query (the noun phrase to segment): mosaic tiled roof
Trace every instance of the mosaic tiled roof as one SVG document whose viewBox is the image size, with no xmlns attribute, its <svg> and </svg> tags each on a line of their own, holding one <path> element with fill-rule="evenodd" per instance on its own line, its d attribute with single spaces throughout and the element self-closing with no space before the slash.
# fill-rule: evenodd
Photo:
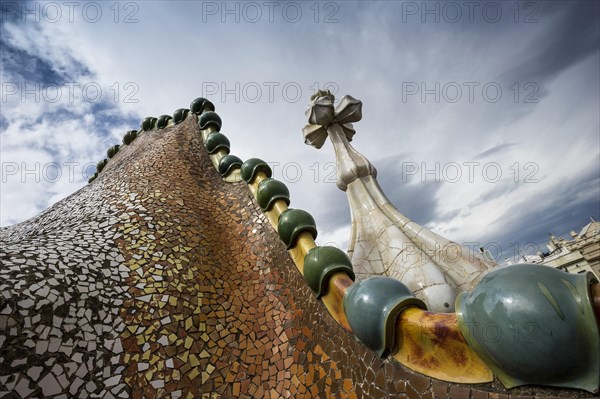
<svg viewBox="0 0 600 399">
<path fill-rule="evenodd" d="M 209 101 L 197 98 L 188 109 L 178 109 L 172 117 L 145 118 L 139 131 L 126 132 L 121 145 L 111 147 L 87 186 L 32 219 L 0 230 L 0 397 L 241 398 L 450 398 L 455 399 L 577 397 L 593 397 L 588 391 L 534 386 L 505 389 L 482 358 L 463 337 L 455 313 L 433 313 L 399 281 L 383 277 L 356 282 L 349 257 L 337 248 L 315 246 L 318 222 L 303 210 L 287 208 L 294 203 L 284 185 L 272 179 L 269 167 L 258 159 L 243 161 L 230 153 L 231 142 L 220 132 L 223 122 Z"/>
</svg>

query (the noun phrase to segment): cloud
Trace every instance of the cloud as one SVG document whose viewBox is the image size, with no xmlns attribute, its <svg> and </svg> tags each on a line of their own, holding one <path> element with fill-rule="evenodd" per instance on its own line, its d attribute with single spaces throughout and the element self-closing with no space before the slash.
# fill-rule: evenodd
<svg viewBox="0 0 600 399">
<path fill-rule="evenodd" d="M 527 82 L 546 82 L 554 77 L 562 71 L 579 62 L 598 51 L 598 38 L 600 34 L 598 19 L 600 11 L 600 5 L 596 2 L 567 2 L 551 5 L 542 3 L 545 11 L 551 11 L 543 15 L 553 22 L 545 24 L 545 28 L 539 32 L 540 37 L 528 43 L 528 50 L 527 55 L 517 59 L 516 65 L 499 76 L 501 80 Z"/>
<path fill-rule="evenodd" d="M 67 162 L 96 163 L 127 129 L 137 128 L 143 116 L 171 113 L 200 95 L 209 96 L 221 116 L 234 153 L 244 159 L 256 156 L 278 165 L 274 174 L 289 186 L 293 207 L 305 209 L 315 217 L 321 238 L 335 240 L 342 246 L 349 231 L 350 215 L 345 194 L 327 179 L 335 155 L 330 143 L 318 150 L 304 145 L 301 130 L 307 121 L 303 112 L 314 89 L 327 86 L 339 97 L 348 93 L 364 101 L 362 119 L 352 144 L 378 168 L 380 185 L 393 203 L 408 217 L 456 240 L 510 241 L 543 238 L 547 230 L 567 231 L 588 218 L 599 202 L 597 155 L 600 151 L 598 26 L 596 2 L 535 2 L 532 9 L 519 2 L 518 16 L 510 3 L 488 2 L 502 6 L 502 17 L 495 23 L 482 13 L 482 2 L 470 21 L 463 2 L 460 21 L 450 22 L 441 2 L 428 2 L 427 7 L 439 6 L 440 11 L 423 15 L 426 2 L 380 2 L 327 2 L 323 3 L 279 2 L 269 21 L 269 9 L 262 7 L 262 17 L 253 23 L 249 7 L 242 2 L 226 3 L 238 10 L 227 14 L 222 2 L 132 2 L 138 8 L 121 9 L 116 22 L 114 11 L 102 2 L 102 19 L 92 24 L 76 9 L 73 23 L 66 16 L 56 23 L 23 21 L 11 15 L 1 23 L 2 83 L 58 84 L 64 94 L 58 102 L 22 98 L 20 92 L 2 102 L 0 155 L 4 166 L 41 161 L 63 165 Z M 0 225 L 23 221 L 85 184 L 83 177 L 51 183 L 17 179 L 3 171 Z M 100 101 L 91 101 L 80 88 L 93 82 L 103 90 Z M 495 162 L 503 171 L 500 180 L 489 179 Z M 461 167 L 458 182 L 448 178 L 454 163 Z M 295 3 L 303 13 L 297 22 L 290 22 Z M 479 162 L 472 179 L 464 162 Z M 406 165 L 418 166 L 415 175 L 406 176 Z M 67 83 L 78 83 L 71 101 Z M 206 8 L 209 3 L 220 7 L 213 15 Z M 538 183 L 523 182 L 531 172 Z M 417 4 L 416 13 L 410 13 L 406 4 Z M 497 87 L 502 91 L 497 101 L 492 95 Z M 439 168 L 437 179 L 426 171 Z M 524 17 L 531 16 L 538 22 L 525 23 Z M 125 23 L 126 16 L 138 22 Z M 292 175 L 299 168 L 301 177 Z"/>
<path fill-rule="evenodd" d="M 402 213 L 409 216 L 412 220 L 424 226 L 439 217 L 438 201 L 437 195 L 442 185 L 428 179 L 420 180 L 422 176 L 406 173 L 413 170 L 406 165 L 412 165 L 409 157 L 407 160 L 407 154 L 401 154 L 393 156 L 377 161 L 378 175 L 378 181 L 382 189 L 392 204 Z"/>
<path fill-rule="evenodd" d="M 498 243 L 503 250 L 499 260 L 509 257 L 514 261 L 521 255 L 535 253 L 539 250 L 544 253 L 549 231 L 558 236 L 567 234 L 571 230 L 578 230 L 589 221 L 589 215 L 597 219 L 600 215 L 600 194 L 597 189 L 600 185 L 600 177 L 597 172 L 600 168 L 600 156 L 598 156 L 595 163 L 596 169 L 591 169 L 584 174 L 561 182 L 561 186 L 541 193 L 535 207 L 531 203 L 515 202 L 509 206 L 504 219 L 498 222 L 506 233 L 496 236 L 494 241 Z"/>
<path fill-rule="evenodd" d="M 1 184 L 0 224 L 5 225 L 17 223 L 33 216 L 83 186 L 94 171 L 94 164 L 104 157 L 107 146 L 114 142 L 132 122 L 131 115 L 124 113 L 107 98 L 82 90 L 83 85 L 98 85 L 89 69 L 76 59 L 76 53 L 65 47 L 66 41 L 54 40 L 40 25 L 19 23 L 17 18 L 1 25 L 2 35 L 2 105 L 0 150 L 2 171 Z"/>
<path fill-rule="evenodd" d="M 503 143 L 505 144 L 500 144 L 493 147 L 478 154 L 473 158 L 475 159 L 479 159 L 488 157 L 494 155 L 498 155 L 503 152 L 516 145 L 516 143 Z"/>
</svg>

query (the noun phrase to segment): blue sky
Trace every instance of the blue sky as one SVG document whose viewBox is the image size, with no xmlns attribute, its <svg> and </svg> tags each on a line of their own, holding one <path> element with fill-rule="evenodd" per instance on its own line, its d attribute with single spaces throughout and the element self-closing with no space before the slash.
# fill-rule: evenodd
<svg viewBox="0 0 600 399">
<path fill-rule="evenodd" d="M 301 129 L 307 123 L 304 111 L 315 87 L 330 88 L 339 98 L 347 93 L 363 101 L 363 120 L 354 125 L 357 131 L 352 144 L 376 166 L 381 186 L 398 209 L 412 219 L 456 241 L 496 245 L 491 252 L 505 259 L 529 243 L 544 244 L 549 231 L 561 236 L 581 227 L 592 217 L 600 218 L 600 41 L 599 2 L 592 1 L 364 2 L 203 2 L 199 1 L 37 2 L 3 1 L 0 38 L 2 95 L 0 122 L 0 151 L 2 166 L 0 225 L 22 222 L 86 185 L 84 175 L 127 130 L 136 129 L 144 116 L 170 114 L 200 95 L 210 98 L 224 122 L 223 131 L 232 142 L 232 153 L 244 159 L 258 157 L 272 163 L 276 177 L 286 182 L 291 192 L 292 206 L 310 211 L 317 221 L 320 243 L 331 242 L 345 248 L 349 237 L 350 215 L 345 196 L 330 177 L 335 157 L 329 142 L 320 151 L 303 144 Z"/>
</svg>

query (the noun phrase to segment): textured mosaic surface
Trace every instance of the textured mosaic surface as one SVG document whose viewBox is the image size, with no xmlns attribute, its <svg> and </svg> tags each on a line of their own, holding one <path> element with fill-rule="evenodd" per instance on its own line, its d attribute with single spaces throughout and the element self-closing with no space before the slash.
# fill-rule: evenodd
<svg viewBox="0 0 600 399">
<path fill-rule="evenodd" d="M 292 398 L 315 397 L 356 398 L 509 398 L 507 392 L 496 383 L 484 385 L 458 385 L 439 381 L 411 372 L 392 360 L 383 361 L 337 324 L 307 286 L 245 183 L 224 183 L 206 153 L 194 114 L 182 123 L 174 127 L 146 132 L 112 158 L 94 182 L 30 221 L 1 230 L 0 305 L 0 397 L 49 397 Z M 511 391 L 514 398 L 559 396 L 590 397 L 586 392 L 521 388 Z"/>
<path fill-rule="evenodd" d="M 0 282 L 0 391 L 12 391 L 15 397 L 48 397 L 62 393 L 86 398 L 93 393 L 103 396 L 129 397 L 128 390 L 120 376 L 124 369 L 119 362 L 123 349 L 120 335 L 126 327 L 120 311 L 129 296 L 125 280 L 130 273 L 115 242 L 122 237 L 117 228 L 119 210 L 117 206 L 104 202 L 103 191 L 86 188 L 32 220 L 2 230 Z"/>
</svg>

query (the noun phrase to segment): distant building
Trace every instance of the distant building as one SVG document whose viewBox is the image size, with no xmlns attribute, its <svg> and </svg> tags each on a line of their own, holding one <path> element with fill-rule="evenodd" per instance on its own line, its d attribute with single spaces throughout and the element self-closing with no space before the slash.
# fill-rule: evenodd
<svg viewBox="0 0 600 399">
<path fill-rule="evenodd" d="M 583 273 L 590 270 L 596 277 L 600 279 L 600 222 L 590 218 L 591 222 L 584 226 L 579 233 L 571 231 L 572 240 L 566 240 L 562 237 L 557 238 L 550 233 L 550 239 L 547 245 L 548 252 L 539 252 L 535 255 L 527 255 L 520 258 L 519 262 L 524 263 L 532 263 L 541 264 L 554 267 L 570 273 Z"/>
</svg>

